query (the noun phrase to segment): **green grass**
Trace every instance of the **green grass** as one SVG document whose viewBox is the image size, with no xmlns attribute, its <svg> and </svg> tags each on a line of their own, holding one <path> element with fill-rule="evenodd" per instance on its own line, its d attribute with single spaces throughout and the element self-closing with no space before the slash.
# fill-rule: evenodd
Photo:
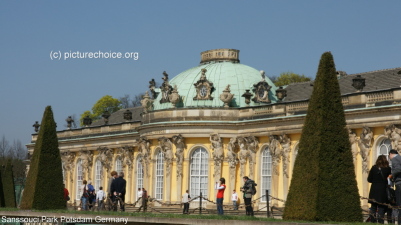
<svg viewBox="0 0 401 225">
<path fill-rule="evenodd" d="M 290 222 L 297 223 L 320 224 L 332 224 L 355 225 L 365 225 L 367 224 L 362 222 L 358 223 L 343 223 L 327 221 L 285 221 L 280 219 L 257 217 L 242 216 L 226 215 L 221 216 L 219 215 L 200 215 L 197 213 L 187 215 L 179 214 L 166 214 L 147 212 L 146 213 L 140 212 L 141 213 L 133 212 L 125 212 L 103 211 L 99 212 L 95 211 L 86 211 L 64 210 L 32 210 L 32 212 L 38 212 L 59 213 L 84 214 L 91 215 L 108 215 L 130 217 L 152 217 L 163 218 L 192 219 L 197 219 L 220 220 L 230 220 L 253 221 L 278 222 L 283 222 L 287 223 Z M 20 211 L 16 208 L 0 208 L 0 212 L 3 211 Z"/>
</svg>

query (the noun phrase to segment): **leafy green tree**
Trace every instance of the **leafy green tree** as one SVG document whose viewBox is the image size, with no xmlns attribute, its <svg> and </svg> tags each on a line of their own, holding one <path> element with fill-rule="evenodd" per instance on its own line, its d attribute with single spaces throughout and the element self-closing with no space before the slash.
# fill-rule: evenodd
<svg viewBox="0 0 401 225">
<path fill-rule="evenodd" d="M 83 125 L 83 120 L 87 115 L 88 116 L 94 121 L 100 119 L 101 119 L 102 114 L 106 111 L 110 112 L 108 113 L 113 113 L 121 109 L 122 107 L 121 101 L 109 95 L 106 95 L 101 98 L 94 104 L 92 108 L 92 112 L 88 111 L 86 111 L 82 114 L 80 116 L 80 123 L 82 127 Z"/>
<path fill-rule="evenodd" d="M 350 144 L 346 127 L 346 123 L 336 71 L 333 56 L 329 51 L 322 55 L 317 74 L 312 95 L 309 101 L 308 111 L 305 120 L 300 140 L 298 154 L 295 163 L 290 187 L 285 206 L 283 217 L 286 220 L 329 221 L 346 222 L 362 222 L 362 213 L 355 174 Z"/>
<path fill-rule="evenodd" d="M 58 140 L 56 132 L 56 125 L 51 107 L 47 106 L 44 113 L 41 124 L 41 128 L 38 134 L 32 157 L 25 187 L 20 207 L 22 209 L 36 209 L 40 210 L 55 209 L 66 209 L 66 204 L 63 194 L 64 187 L 63 182 L 62 165 L 60 153 L 58 146 Z"/>
<path fill-rule="evenodd" d="M 280 76 L 275 79 L 274 83 L 277 87 L 287 85 L 293 83 L 304 82 L 312 80 L 310 78 L 305 76 L 306 75 L 301 75 L 288 71 L 290 72 L 284 72 L 280 74 Z"/>
<path fill-rule="evenodd" d="M 15 189 L 13 172 L 12 165 L 12 160 L 10 157 L 7 161 L 7 164 L 2 166 L 2 181 L 3 187 L 4 199 L 5 207 L 13 208 L 17 208 L 16 202 Z"/>
<path fill-rule="evenodd" d="M 99 119 L 104 112 L 107 111 L 110 113 L 116 112 L 122 108 L 121 106 L 121 102 L 117 99 L 109 95 L 106 95 L 99 99 L 92 108 L 92 112 L 95 118 Z"/>
</svg>

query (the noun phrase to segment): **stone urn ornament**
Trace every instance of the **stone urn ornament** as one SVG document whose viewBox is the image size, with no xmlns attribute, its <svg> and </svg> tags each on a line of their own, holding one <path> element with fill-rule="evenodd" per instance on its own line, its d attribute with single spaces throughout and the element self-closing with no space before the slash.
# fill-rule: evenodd
<svg viewBox="0 0 401 225">
<path fill-rule="evenodd" d="M 173 108 L 176 108 L 176 104 L 178 103 L 180 99 L 180 95 L 178 93 L 177 89 L 177 85 L 174 85 L 174 88 L 172 92 L 169 96 L 169 100 L 172 104 Z"/>
<path fill-rule="evenodd" d="M 227 85 L 227 86 L 223 92 L 220 96 L 220 100 L 224 102 L 224 107 L 228 108 L 229 106 L 229 104 L 232 100 L 234 96 L 234 94 L 231 94 L 230 91 L 230 85 Z"/>
</svg>

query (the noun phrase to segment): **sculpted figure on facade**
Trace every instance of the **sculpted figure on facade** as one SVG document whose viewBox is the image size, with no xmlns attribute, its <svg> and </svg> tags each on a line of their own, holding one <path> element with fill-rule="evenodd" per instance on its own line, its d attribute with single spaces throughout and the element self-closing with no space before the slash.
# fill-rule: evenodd
<svg viewBox="0 0 401 225">
<path fill-rule="evenodd" d="M 284 175 L 288 178 L 289 178 L 288 170 L 288 166 L 290 162 L 291 143 L 291 141 L 289 137 L 285 134 L 283 134 L 279 136 L 280 142 L 282 149 L 283 170 Z"/>
<path fill-rule="evenodd" d="M 245 140 L 248 152 L 249 164 L 249 175 L 252 179 L 253 178 L 254 168 L 255 163 L 256 165 L 256 156 L 257 148 L 259 143 L 257 138 L 254 136 L 247 136 L 249 137 L 245 137 Z"/>
<path fill-rule="evenodd" d="M 151 161 L 150 154 L 150 142 L 146 137 L 142 136 L 138 139 L 138 150 L 139 152 L 142 157 L 142 165 L 143 163 L 145 173 L 147 177 L 150 177 L 149 169 L 150 159 Z"/>
<path fill-rule="evenodd" d="M 227 160 L 230 168 L 235 168 L 236 166 L 239 162 L 237 155 L 237 153 L 235 153 L 235 151 L 237 144 L 237 139 L 234 137 L 232 137 L 229 142 L 227 147 L 228 149 L 227 156 Z"/>
<path fill-rule="evenodd" d="M 122 162 L 122 166 L 125 168 L 126 167 L 128 167 L 128 176 L 130 179 L 132 175 L 133 163 L 133 157 L 134 151 L 133 147 L 129 146 L 124 146 L 120 148 L 120 154 Z"/>
<path fill-rule="evenodd" d="M 180 177 L 182 177 L 182 169 L 184 157 L 184 150 L 186 147 L 184 140 L 184 137 L 180 134 L 172 137 L 173 143 L 175 144 L 176 148 L 176 153 L 175 153 L 177 165 L 177 178 Z"/>
<path fill-rule="evenodd" d="M 221 164 L 223 160 L 224 157 L 223 146 L 222 140 L 218 134 L 211 134 L 210 137 L 211 144 L 211 148 L 213 151 L 214 169 L 214 177 L 216 177 L 220 178 L 221 168 Z"/>
<path fill-rule="evenodd" d="M 358 149 L 357 145 L 358 143 L 358 138 L 356 134 L 353 130 L 349 129 L 348 130 L 349 135 L 349 139 L 351 146 L 351 151 L 352 153 L 354 166 L 356 166 L 356 162 L 358 153 Z"/>
<path fill-rule="evenodd" d="M 368 163 L 368 157 L 370 153 L 371 143 L 373 137 L 373 133 L 371 129 L 370 128 L 365 126 L 365 127 L 362 128 L 362 132 L 360 136 L 360 138 L 358 142 L 360 150 L 360 152 L 362 160 L 362 170 L 364 173 L 368 173 L 369 172 Z"/>
<path fill-rule="evenodd" d="M 173 89 L 169 82 L 168 74 L 167 74 L 165 70 L 163 73 L 163 82 L 161 86 L 160 87 L 161 92 L 162 96 L 160 103 L 163 103 L 170 102 L 170 101 L 169 97 Z"/>
<path fill-rule="evenodd" d="M 392 148 L 396 150 L 400 153 L 401 153 L 401 129 L 396 126 L 397 125 L 392 124 L 385 127 L 385 133 L 391 141 L 392 147 Z"/>
<path fill-rule="evenodd" d="M 160 147 L 164 153 L 164 159 L 166 166 L 166 171 L 168 177 L 171 173 L 171 168 L 173 160 L 174 155 L 173 157 L 172 143 L 169 138 L 163 137 L 161 138 L 159 138 L 158 141 Z"/>
<path fill-rule="evenodd" d="M 145 95 L 142 96 L 141 105 L 143 108 L 143 112 L 146 113 L 152 110 L 153 110 L 153 101 L 155 101 L 151 99 L 148 93 L 148 90 L 147 92 L 146 90 Z"/>
<path fill-rule="evenodd" d="M 111 171 L 112 165 L 113 151 L 107 147 L 103 146 L 101 146 L 96 149 L 99 151 L 99 157 L 98 157 L 102 165 L 106 170 L 107 172 Z"/>
<path fill-rule="evenodd" d="M 75 156 L 75 153 L 73 153 L 68 150 L 67 151 L 61 152 L 61 157 L 63 165 L 64 174 L 66 175 L 68 172 L 70 175 L 70 181 L 73 182 L 73 172 Z M 66 179 L 66 176 L 63 178 Z M 65 179 L 64 182 L 66 181 Z"/>
<path fill-rule="evenodd" d="M 82 176 L 85 177 L 85 174 L 88 174 L 88 180 L 92 179 L 91 178 L 91 174 L 90 172 L 92 167 L 93 161 L 93 152 L 92 154 L 89 150 L 81 149 L 79 153 L 79 158 L 81 159 L 82 167 Z"/>
<path fill-rule="evenodd" d="M 270 135 L 269 137 L 270 141 L 269 148 L 272 159 L 272 164 L 273 172 L 275 175 L 279 175 L 279 171 L 278 166 L 281 160 L 280 157 L 282 154 L 279 141 L 279 137 L 276 135 Z"/>
<path fill-rule="evenodd" d="M 247 159 L 250 155 L 249 156 L 249 152 L 247 148 L 247 143 L 245 139 L 245 138 L 240 136 L 240 137 L 237 138 L 237 142 L 240 149 L 239 154 L 240 171 L 240 175 L 241 177 L 245 176 L 244 172 Z"/>
</svg>

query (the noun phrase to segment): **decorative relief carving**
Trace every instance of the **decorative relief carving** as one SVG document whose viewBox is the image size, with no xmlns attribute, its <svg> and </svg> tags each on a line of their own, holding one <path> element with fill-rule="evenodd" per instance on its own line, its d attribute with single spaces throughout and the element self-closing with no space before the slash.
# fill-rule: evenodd
<svg viewBox="0 0 401 225">
<path fill-rule="evenodd" d="M 149 177 L 150 177 L 149 169 L 150 159 L 151 161 L 150 152 L 150 141 L 145 137 L 143 136 L 139 138 L 137 142 L 138 142 L 139 146 L 138 147 L 139 153 L 142 157 L 142 163 L 144 168 L 144 172 L 148 178 Z"/>
<path fill-rule="evenodd" d="M 171 102 L 170 101 L 169 97 L 171 93 L 171 92 L 173 89 L 171 85 L 169 83 L 168 79 L 168 75 L 165 70 L 163 73 L 164 77 L 162 78 L 164 82 L 163 83 L 160 87 L 162 96 L 160 102 L 161 103 Z"/>
<path fill-rule="evenodd" d="M 175 136 L 173 136 L 172 139 L 176 147 L 176 153 L 175 153 L 177 165 L 177 179 L 180 177 L 182 177 L 182 173 L 184 156 L 184 150 L 186 147 L 184 140 L 184 136 L 183 138 L 181 134 Z"/>
<path fill-rule="evenodd" d="M 73 182 L 73 172 L 75 156 L 75 153 L 73 153 L 68 150 L 67 151 L 61 152 L 61 157 L 63 164 L 64 173 L 66 174 L 69 173 L 70 175 L 70 182 Z M 64 184 L 65 182 L 66 180 L 64 180 Z M 66 177 L 64 178 L 66 179 Z"/>
<path fill-rule="evenodd" d="M 392 124 L 385 127 L 385 133 L 391 141 L 392 146 L 392 150 L 393 149 L 397 150 L 401 155 L 401 129 L 396 126 L 397 125 Z"/>
<path fill-rule="evenodd" d="M 223 103 L 224 101 L 224 107 L 228 108 L 230 103 L 232 100 L 234 96 L 234 94 L 231 94 L 230 91 L 230 85 L 227 85 L 227 86 L 223 92 L 220 96 L 220 99 Z"/>
<path fill-rule="evenodd" d="M 254 172 L 254 166 L 256 163 L 256 156 L 257 148 L 259 143 L 257 138 L 254 136 L 247 136 L 249 137 L 245 137 L 247 147 L 248 153 L 249 151 L 248 157 L 249 155 L 249 176 L 252 178 L 254 178 L 253 174 Z"/>
<path fill-rule="evenodd" d="M 244 170 L 247 159 L 249 160 L 249 177 L 253 178 L 254 168 L 255 163 L 256 165 L 256 154 L 257 148 L 259 143 L 257 138 L 255 136 L 251 136 L 245 137 L 240 136 L 238 137 L 237 138 L 237 142 L 240 149 L 239 153 L 240 173 L 240 177 L 244 176 Z"/>
<path fill-rule="evenodd" d="M 206 75 L 207 70 L 204 68 L 201 70 L 202 72 L 200 79 L 195 83 L 194 84 L 197 93 L 193 100 L 213 100 L 213 98 L 211 95 L 211 94 L 214 89 L 213 83 L 207 80 Z"/>
<path fill-rule="evenodd" d="M 108 172 L 110 172 L 112 167 L 112 165 L 113 151 L 107 147 L 105 146 L 99 146 L 97 149 L 98 152 L 99 150 L 99 159 L 102 165 L 106 170 Z"/>
<path fill-rule="evenodd" d="M 248 152 L 246 144 L 247 144 L 245 138 L 243 137 L 237 137 L 237 142 L 240 149 L 239 154 L 240 171 L 240 175 L 242 178 L 245 174 L 244 175 L 245 166 L 247 159 L 249 156 L 249 152 Z"/>
<path fill-rule="evenodd" d="M 222 140 L 219 135 L 220 134 L 211 134 L 210 136 L 211 146 L 210 146 L 213 151 L 214 168 L 214 172 L 213 177 L 214 175 L 215 179 L 219 179 L 220 178 L 221 170 L 221 166 L 224 156 L 223 145 Z"/>
<path fill-rule="evenodd" d="M 132 177 L 132 173 L 134 156 L 134 148 L 130 146 L 123 146 L 122 148 L 121 146 L 119 153 L 120 151 L 120 155 L 122 162 L 122 166 L 125 167 L 123 168 L 128 167 L 128 177 L 130 178 Z"/>
<path fill-rule="evenodd" d="M 369 172 L 368 163 L 368 157 L 370 153 L 371 143 L 373 137 L 373 133 L 371 129 L 370 128 L 365 126 L 365 127 L 362 128 L 362 132 L 358 141 L 361 156 L 362 160 L 362 170 L 364 173 L 368 173 Z"/>
<path fill-rule="evenodd" d="M 271 86 L 269 86 L 265 79 L 265 73 L 264 71 L 260 71 L 262 78 L 262 80 L 256 84 L 253 85 L 253 92 L 255 93 L 255 97 L 252 100 L 257 103 L 269 103 L 271 102 L 269 98 L 269 93 L 268 93 L 271 88 Z"/>
<path fill-rule="evenodd" d="M 176 108 L 177 103 L 180 101 L 180 95 L 178 93 L 177 89 L 177 85 L 175 85 L 173 90 L 171 94 L 169 96 L 169 100 L 172 104 L 173 108 Z"/>
<path fill-rule="evenodd" d="M 148 91 L 146 91 L 144 96 L 142 96 L 141 104 L 143 108 L 143 112 L 146 113 L 152 110 L 153 110 L 153 101 L 155 100 L 150 99 L 150 97 L 148 93 Z"/>
<path fill-rule="evenodd" d="M 279 136 L 281 146 L 282 150 L 281 153 L 282 151 L 283 168 L 283 172 L 286 177 L 289 178 L 288 170 L 288 166 L 290 162 L 291 143 L 291 141 L 289 137 L 285 134 L 283 134 Z"/>
<path fill-rule="evenodd" d="M 235 187 L 236 167 L 239 162 L 236 151 L 237 143 L 237 139 L 236 137 L 232 137 L 229 142 L 227 148 L 228 149 L 227 154 L 227 159 L 229 167 L 230 186 L 231 187 Z"/>
<path fill-rule="evenodd" d="M 270 135 L 269 137 L 270 141 L 269 148 L 272 159 L 272 164 L 273 172 L 275 175 L 279 175 L 279 171 L 278 166 L 281 160 L 280 157 L 283 154 L 281 148 L 280 149 L 280 144 L 279 137 L 276 135 Z"/>
<path fill-rule="evenodd" d="M 357 148 L 358 142 L 358 138 L 355 132 L 352 130 L 348 128 L 349 139 L 351 146 L 351 151 L 352 153 L 354 166 L 356 166 L 356 162 L 358 153 L 358 146 Z"/>
<path fill-rule="evenodd" d="M 227 160 L 230 168 L 234 168 L 235 169 L 237 164 L 239 163 L 239 158 L 238 160 L 237 153 L 235 152 L 237 145 L 237 139 L 234 137 L 232 137 L 229 142 L 227 147 L 228 149 L 227 156 Z"/>
<path fill-rule="evenodd" d="M 90 172 L 92 167 L 93 161 L 93 153 L 85 148 L 82 148 L 79 153 L 79 158 L 81 159 L 82 165 L 82 176 L 85 177 L 85 174 L 88 174 L 88 180 L 91 180 L 91 174 Z"/>
<path fill-rule="evenodd" d="M 171 172 L 171 169 L 174 156 L 173 157 L 172 143 L 169 138 L 163 137 L 161 138 L 159 138 L 158 141 L 159 145 L 164 153 L 164 159 L 166 166 L 166 172 L 167 176 L 170 176 Z"/>
</svg>

